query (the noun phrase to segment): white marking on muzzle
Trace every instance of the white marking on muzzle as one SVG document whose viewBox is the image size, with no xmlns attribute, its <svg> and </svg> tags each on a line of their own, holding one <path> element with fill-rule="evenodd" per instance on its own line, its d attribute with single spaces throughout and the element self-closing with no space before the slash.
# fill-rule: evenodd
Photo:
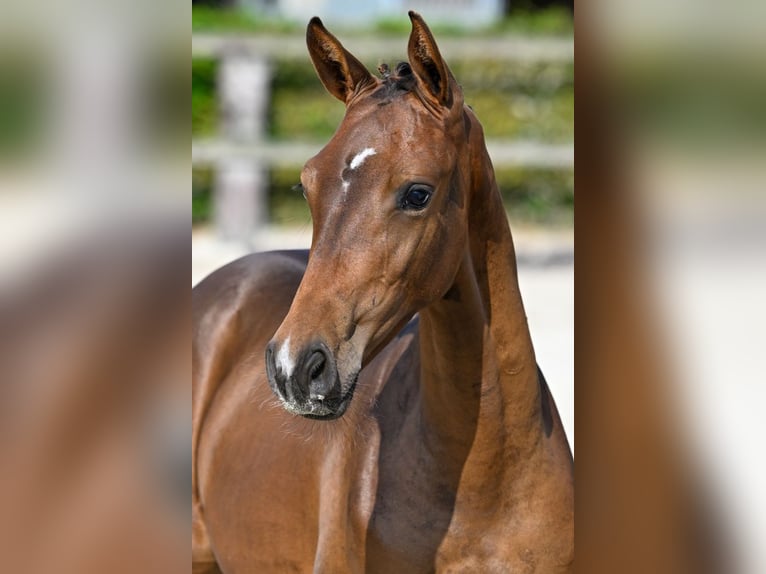
<svg viewBox="0 0 766 574">
<path fill-rule="evenodd" d="M 284 374 L 286 378 L 291 378 L 295 365 L 290 355 L 290 338 L 288 337 L 280 349 L 276 357 L 276 365 Z"/>
<path fill-rule="evenodd" d="M 349 167 L 354 170 L 361 166 L 365 161 L 368 157 L 376 154 L 376 150 L 372 148 L 365 148 L 354 157 L 350 162 Z"/>
</svg>

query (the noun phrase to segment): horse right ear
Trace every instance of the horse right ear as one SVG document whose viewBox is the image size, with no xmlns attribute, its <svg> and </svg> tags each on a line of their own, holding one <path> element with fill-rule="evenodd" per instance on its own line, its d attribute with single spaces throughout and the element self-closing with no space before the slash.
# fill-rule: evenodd
<svg viewBox="0 0 766 574">
<path fill-rule="evenodd" d="M 320 80 L 329 92 L 344 103 L 348 104 L 352 96 L 362 88 L 376 82 L 374 77 L 357 58 L 347 51 L 337 39 L 324 26 L 319 17 L 313 17 L 308 24 L 306 39 L 309 53 Z"/>
<path fill-rule="evenodd" d="M 421 16 L 412 10 L 408 12 L 412 25 L 408 46 L 408 58 L 423 93 L 430 99 L 445 107 L 450 108 L 453 104 L 453 79 L 445 61 L 441 55 L 432 33 Z"/>
</svg>

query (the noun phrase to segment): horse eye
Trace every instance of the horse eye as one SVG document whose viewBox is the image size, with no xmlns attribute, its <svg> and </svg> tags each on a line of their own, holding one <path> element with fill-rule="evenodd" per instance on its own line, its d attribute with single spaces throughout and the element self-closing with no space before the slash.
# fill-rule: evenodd
<svg viewBox="0 0 766 574">
<path fill-rule="evenodd" d="M 403 209 L 418 210 L 425 208 L 432 195 L 432 190 L 427 186 L 420 184 L 416 184 L 409 187 L 402 198 L 401 206 Z"/>
<path fill-rule="evenodd" d="M 298 183 L 290 188 L 293 191 L 300 191 L 305 199 L 306 199 L 306 194 L 305 189 L 302 183 Z"/>
</svg>

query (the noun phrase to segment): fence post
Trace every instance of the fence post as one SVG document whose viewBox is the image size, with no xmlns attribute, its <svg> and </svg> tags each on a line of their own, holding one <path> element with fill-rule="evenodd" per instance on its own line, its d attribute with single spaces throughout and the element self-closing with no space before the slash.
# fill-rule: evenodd
<svg viewBox="0 0 766 574">
<path fill-rule="evenodd" d="M 221 135 L 224 140 L 240 144 L 256 144 L 265 138 L 270 92 L 271 66 L 266 58 L 241 48 L 233 47 L 223 52 L 219 60 L 218 87 Z M 268 221 L 268 166 L 255 159 L 243 157 L 228 157 L 219 159 L 215 167 L 215 182 L 214 221 L 217 232 L 223 239 L 241 241 L 253 248 L 254 232 Z"/>
</svg>

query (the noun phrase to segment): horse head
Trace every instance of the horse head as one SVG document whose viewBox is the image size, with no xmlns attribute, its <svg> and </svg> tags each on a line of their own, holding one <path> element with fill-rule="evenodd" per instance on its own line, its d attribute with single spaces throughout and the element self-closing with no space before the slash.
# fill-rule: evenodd
<svg viewBox="0 0 766 574">
<path fill-rule="evenodd" d="M 467 252 L 469 185 L 472 156 L 468 149 L 468 124 L 461 90 L 443 59 L 428 27 L 418 14 L 409 12 L 412 28 L 408 46 L 408 63 L 401 63 L 392 70 L 381 65 L 381 79 L 373 75 L 314 17 L 307 28 L 307 46 L 317 74 L 327 90 L 346 105 L 345 117 L 329 143 L 304 165 L 300 181 L 313 218 L 313 235 L 307 270 L 287 315 L 266 349 L 266 366 L 270 385 L 288 411 L 311 418 L 330 419 L 343 415 L 352 399 L 359 371 L 394 337 L 419 310 L 446 295 Z"/>
</svg>

